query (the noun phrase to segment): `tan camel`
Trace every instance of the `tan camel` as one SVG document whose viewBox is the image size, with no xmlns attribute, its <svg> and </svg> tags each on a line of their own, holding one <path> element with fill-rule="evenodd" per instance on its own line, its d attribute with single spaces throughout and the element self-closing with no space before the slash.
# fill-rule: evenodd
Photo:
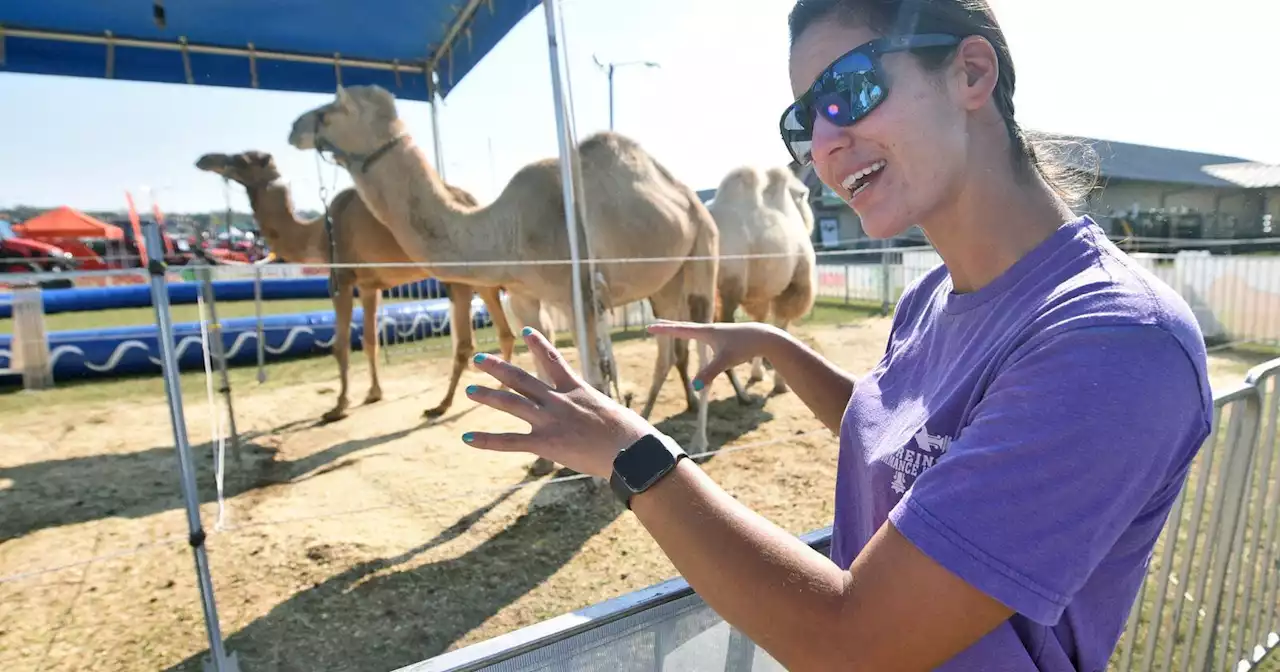
<svg viewBox="0 0 1280 672">
<path fill-rule="evenodd" d="M 773 324 L 787 330 L 792 321 L 808 313 L 816 299 L 816 256 L 812 241 L 814 218 L 808 199 L 809 189 L 788 168 L 776 167 L 764 171 L 751 167 L 741 167 L 729 172 L 721 182 L 709 207 L 721 234 L 718 285 L 719 321 L 731 323 L 740 304 L 753 320 L 764 322 L 772 312 Z M 750 382 L 764 380 L 762 357 L 754 359 Z M 775 369 L 773 394 L 784 393 L 787 388 L 781 373 Z M 737 394 L 746 396 L 731 369 L 727 374 Z"/>
<path fill-rule="evenodd" d="M 449 200 L 445 185 L 400 121 L 392 94 L 376 85 L 339 88 L 334 102 L 306 112 L 295 121 L 288 141 L 296 148 L 329 151 L 348 169 L 362 198 L 414 260 L 428 263 L 435 278 L 481 286 L 501 285 L 508 290 L 514 319 L 554 336 L 542 305 L 554 305 L 572 316 L 572 275 L 568 263 L 527 264 L 570 259 L 559 160 L 538 160 L 519 170 L 493 203 L 472 211 Z M 648 298 L 657 317 L 710 322 L 715 291 L 718 239 L 716 224 L 693 190 L 680 182 L 632 140 L 613 133 L 597 133 L 578 146 L 584 198 L 578 210 L 586 214 L 579 240 L 586 236 L 594 259 L 646 259 L 635 263 L 595 263 L 603 295 L 596 298 L 608 308 Z M 695 399 L 689 384 L 687 343 L 658 337 L 659 353 L 643 414 L 646 418 L 673 363 L 680 373 L 689 409 L 698 409 L 698 429 L 689 449 L 699 451 L 706 449 L 706 389 Z M 579 351 L 596 343 L 597 324 L 588 319 L 587 343 L 576 343 Z M 604 391 L 601 370 L 585 370 L 587 380 Z M 584 295 L 589 296 L 589 273 L 583 273 Z M 699 357 L 706 362 L 706 346 L 699 346 Z"/>
<path fill-rule="evenodd" d="M 273 254 L 291 263 L 329 263 L 330 254 L 329 240 L 322 218 L 302 222 L 295 217 L 289 187 L 283 183 L 270 153 L 251 151 L 235 155 L 207 154 L 199 158 L 195 167 L 234 180 L 246 188 L 254 215 Z M 348 404 L 348 373 L 354 290 L 358 289 L 363 310 L 363 347 L 370 365 L 371 386 L 364 403 L 373 403 L 381 399 L 377 362 L 379 329 L 376 319 L 382 290 L 426 279 L 430 275 L 420 266 L 365 266 L 337 269 L 334 301 L 336 320 L 333 351 L 339 367 L 340 390 L 336 406 L 322 416 L 326 422 L 345 417 Z M 337 240 L 336 259 L 342 263 L 411 263 L 388 229 L 379 222 L 352 188 L 337 193 L 329 207 Z M 450 328 L 454 358 L 449 384 L 443 400 L 423 415 L 436 418 L 450 409 L 461 373 L 476 350 L 471 314 L 473 287 L 459 283 L 446 283 L 450 304 Z M 502 356 L 510 357 L 516 340 L 501 305 L 498 287 L 475 288 L 483 299 L 497 331 Z M 448 185 L 449 197 L 461 208 L 476 208 L 478 203 L 467 191 Z"/>
</svg>

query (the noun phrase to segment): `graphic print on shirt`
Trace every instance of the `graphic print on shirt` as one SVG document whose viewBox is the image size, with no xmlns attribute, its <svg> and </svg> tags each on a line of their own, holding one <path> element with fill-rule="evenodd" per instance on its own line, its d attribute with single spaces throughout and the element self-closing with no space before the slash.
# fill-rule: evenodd
<svg viewBox="0 0 1280 672">
<path fill-rule="evenodd" d="M 915 435 L 914 439 L 884 459 L 885 464 L 895 471 L 889 487 L 899 496 L 904 495 L 921 472 L 934 465 L 947 450 L 952 438 L 944 435 L 934 435 L 929 433 L 923 425 Z"/>
</svg>

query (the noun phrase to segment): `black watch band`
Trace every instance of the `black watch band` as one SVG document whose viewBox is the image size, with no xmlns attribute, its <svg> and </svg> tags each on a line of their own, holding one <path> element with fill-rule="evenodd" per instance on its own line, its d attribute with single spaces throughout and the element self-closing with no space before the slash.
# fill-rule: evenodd
<svg viewBox="0 0 1280 672">
<path fill-rule="evenodd" d="M 647 490 L 675 468 L 679 460 L 688 456 L 674 440 L 660 433 L 649 433 L 618 453 L 613 462 L 613 471 L 610 478 L 610 486 L 616 496 L 629 510 L 631 497 Z"/>
</svg>

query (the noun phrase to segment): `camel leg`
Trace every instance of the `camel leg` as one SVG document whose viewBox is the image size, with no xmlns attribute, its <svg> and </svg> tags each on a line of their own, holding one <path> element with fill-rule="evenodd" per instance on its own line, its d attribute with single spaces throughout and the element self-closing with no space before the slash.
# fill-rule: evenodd
<svg viewBox="0 0 1280 672">
<path fill-rule="evenodd" d="M 672 349 L 674 354 L 675 366 L 685 392 L 687 408 L 686 412 L 692 413 L 698 411 L 697 398 L 693 391 L 689 371 L 689 341 L 682 339 L 674 339 Z"/>
<path fill-rule="evenodd" d="M 340 388 L 336 405 L 322 416 L 323 421 L 330 422 L 345 418 L 348 404 L 350 334 L 354 300 L 353 291 L 354 287 L 349 277 L 339 277 L 337 284 L 338 288 L 333 298 L 335 314 L 335 326 L 333 352 L 338 364 L 340 380 Z"/>
<path fill-rule="evenodd" d="M 554 331 L 549 319 L 544 319 L 545 315 L 542 309 L 541 303 L 538 299 L 521 295 L 510 293 L 510 306 L 514 317 L 520 326 L 531 326 L 539 330 L 547 339 L 553 343 L 555 338 Z M 555 467 L 555 463 L 539 456 L 530 467 L 531 472 L 537 474 L 550 473 Z M 541 362 L 535 360 L 537 378 L 547 384 L 551 386 L 551 379 Z"/>
<path fill-rule="evenodd" d="M 484 302 L 496 330 L 501 356 L 504 361 L 511 362 L 516 341 L 510 322 L 501 302 L 500 289 L 496 287 L 475 288 Z M 507 388 L 503 384 L 502 389 Z"/>
<path fill-rule="evenodd" d="M 772 311 L 775 325 L 785 330 L 789 330 L 790 324 L 810 311 L 814 304 L 816 297 L 813 278 L 814 273 L 812 265 L 804 264 L 797 271 L 792 282 L 773 302 Z M 774 375 L 773 394 L 785 393 L 788 389 L 784 379 L 777 367 L 773 367 Z"/>
<path fill-rule="evenodd" d="M 688 380 L 687 365 L 687 343 L 668 336 L 658 335 L 655 339 L 658 349 L 652 380 L 640 415 L 647 420 L 651 413 L 659 393 L 671 368 L 676 362 L 677 347 L 682 347 L 685 351 L 684 361 L 685 369 L 682 378 L 690 410 L 696 410 L 697 403 Z M 684 278 L 682 273 L 676 276 L 649 298 L 654 318 L 666 320 L 679 320 L 687 316 L 684 295 Z"/>
<path fill-rule="evenodd" d="M 743 305 L 744 309 L 750 318 L 756 322 L 764 323 L 768 321 L 769 313 L 769 303 L 759 304 Z M 755 356 L 752 361 L 752 369 L 747 383 L 750 384 L 763 381 L 765 376 L 764 358 L 760 356 Z"/>
<path fill-rule="evenodd" d="M 720 289 L 719 295 L 720 301 L 720 313 L 718 321 L 726 323 L 734 323 L 737 309 L 742 299 L 742 289 L 738 283 L 727 282 Z M 742 405 L 748 405 L 752 402 L 744 387 L 737 377 L 732 367 L 725 371 L 725 375 L 729 380 L 738 402 Z"/>
<path fill-rule="evenodd" d="M 428 418 L 436 418 L 442 416 L 451 406 L 462 372 L 475 353 L 475 347 L 470 310 L 472 295 L 472 289 L 469 285 L 445 282 L 450 300 L 450 326 L 453 354 L 453 362 L 448 387 L 444 398 L 437 406 L 426 410 L 423 415 Z"/>
<path fill-rule="evenodd" d="M 378 376 L 378 357 L 379 351 L 378 322 L 377 318 L 381 296 L 381 290 L 377 287 L 360 287 L 360 293 L 363 315 L 362 347 L 369 363 L 370 375 L 370 387 L 363 404 L 371 404 L 380 401 L 382 397 L 382 393 Z"/>
<path fill-rule="evenodd" d="M 774 376 L 774 384 L 771 393 L 775 395 L 787 393 L 788 389 L 782 373 L 777 367 L 772 367 Z M 780 319 L 775 312 L 774 319 L 774 325 L 785 331 L 789 331 L 791 320 Z"/>
<path fill-rule="evenodd" d="M 541 302 L 535 298 L 510 293 L 510 306 L 514 317 L 521 327 L 530 326 L 539 330 L 550 342 L 554 343 L 555 339 L 554 329 L 549 319 L 542 310 Z M 536 369 L 536 375 L 541 381 L 550 385 L 551 380 L 549 375 L 540 362 L 535 361 Z"/>
</svg>

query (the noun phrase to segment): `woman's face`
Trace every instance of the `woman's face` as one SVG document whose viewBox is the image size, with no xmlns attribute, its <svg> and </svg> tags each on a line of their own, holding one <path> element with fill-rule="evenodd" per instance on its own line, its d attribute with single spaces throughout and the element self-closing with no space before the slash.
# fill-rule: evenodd
<svg viewBox="0 0 1280 672">
<path fill-rule="evenodd" d="M 958 185 L 967 148 L 966 119 L 963 107 L 950 99 L 945 77 L 925 71 L 910 54 L 901 51 L 880 57 L 889 93 L 871 113 L 850 127 L 838 127 L 819 115 L 814 124 L 811 152 L 815 170 L 823 182 L 848 202 L 861 218 L 864 231 L 873 238 L 890 238 L 927 219 Z M 797 37 L 791 50 L 790 73 L 794 96 L 800 96 L 833 61 L 855 47 L 880 36 L 869 29 L 828 20 L 816 22 Z M 882 162 L 884 167 L 866 178 L 867 186 L 854 195 L 855 175 Z"/>
</svg>

